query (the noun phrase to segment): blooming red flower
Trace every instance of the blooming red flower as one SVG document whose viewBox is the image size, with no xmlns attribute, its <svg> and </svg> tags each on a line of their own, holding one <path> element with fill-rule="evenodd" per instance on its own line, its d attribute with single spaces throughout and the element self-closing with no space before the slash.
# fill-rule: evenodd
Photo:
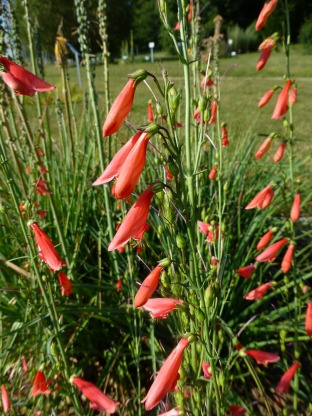
<svg viewBox="0 0 312 416">
<path fill-rule="evenodd" d="M 48 385 L 49 387 L 50 382 L 47 382 L 46 378 L 43 372 L 39 370 L 40 371 L 37 371 L 33 384 L 33 388 L 32 392 L 31 397 L 35 396 L 39 394 L 46 394 L 46 395 L 51 393 L 51 390 L 48 390 Z"/>
<path fill-rule="evenodd" d="M 278 148 L 273 158 L 273 159 L 275 163 L 279 162 L 282 158 L 284 153 L 285 148 L 286 148 L 287 143 L 285 140 Z"/>
<path fill-rule="evenodd" d="M 242 297 L 245 299 L 248 300 L 258 300 L 262 298 L 270 288 L 272 286 L 273 282 L 272 281 L 267 283 L 266 283 L 251 291 Z"/>
<path fill-rule="evenodd" d="M 38 156 L 43 157 L 44 155 L 44 153 L 42 149 L 40 148 L 36 148 L 36 152 Z"/>
<path fill-rule="evenodd" d="M 278 119 L 282 117 L 286 113 L 288 109 L 288 104 L 287 106 L 288 100 L 289 90 L 292 84 L 292 80 L 287 80 L 284 87 L 279 95 L 278 99 L 276 103 L 274 111 L 272 115 L 271 119 Z"/>
<path fill-rule="evenodd" d="M 179 378 L 179 370 L 183 356 L 184 349 L 188 346 L 190 340 L 182 338 L 178 344 L 165 361 L 157 375 L 157 376 L 149 390 L 146 396 L 142 401 L 142 403 L 145 403 L 145 409 L 150 410 L 154 408 L 163 398 L 168 392 L 173 391 Z"/>
<path fill-rule="evenodd" d="M 275 91 L 275 89 L 270 89 L 270 90 L 266 92 L 260 100 L 258 104 L 258 108 L 261 108 L 265 106 L 271 99 Z"/>
<path fill-rule="evenodd" d="M 115 178 L 119 176 L 122 167 L 130 152 L 136 144 L 142 133 L 143 132 L 138 132 L 118 151 L 112 160 L 101 175 L 93 184 L 95 186 L 103 184 L 109 182 Z"/>
<path fill-rule="evenodd" d="M 199 231 L 204 234 L 208 234 L 209 230 L 210 224 L 200 221 L 198 221 L 198 223 Z"/>
<path fill-rule="evenodd" d="M 131 109 L 133 102 L 134 96 L 136 89 L 135 83 L 135 79 L 130 78 L 124 88 L 117 97 L 114 102 L 105 121 L 103 128 L 103 137 L 109 136 L 119 130 L 126 118 Z"/>
<path fill-rule="evenodd" d="M 300 215 L 300 202 L 301 198 L 299 193 L 298 192 L 295 196 L 291 210 L 290 215 L 291 220 L 294 222 L 295 222 L 299 219 Z"/>
<path fill-rule="evenodd" d="M 258 71 L 262 70 L 265 66 L 270 56 L 274 46 L 275 46 L 275 40 L 271 38 L 269 38 L 262 50 L 256 66 L 257 71 Z M 259 48 L 260 49 L 261 45 Z"/>
<path fill-rule="evenodd" d="M 119 292 L 122 290 L 122 286 L 123 280 L 121 277 L 116 283 L 116 291 Z"/>
<path fill-rule="evenodd" d="M 177 22 L 173 30 L 176 31 L 180 30 L 180 21 L 177 21 Z"/>
<path fill-rule="evenodd" d="M 207 77 L 205 76 L 201 81 L 201 85 L 200 83 L 201 88 L 208 87 L 209 87 L 214 84 L 212 79 L 211 77 Z"/>
<path fill-rule="evenodd" d="M 153 111 L 152 102 L 149 102 L 148 105 L 148 120 L 149 122 L 153 122 L 154 120 L 154 116 Z"/>
<path fill-rule="evenodd" d="M 208 124 L 215 124 L 217 112 L 217 101 L 213 101 L 212 105 L 211 106 L 211 116 L 209 121 Z"/>
<path fill-rule="evenodd" d="M 210 368 L 211 367 L 209 363 L 207 362 L 203 362 L 202 365 L 202 369 L 204 374 L 204 378 L 207 378 L 212 379 L 212 374 Z"/>
<path fill-rule="evenodd" d="M 255 258 L 256 261 L 263 262 L 269 262 L 274 261 L 277 254 L 281 247 L 288 242 L 288 239 L 287 238 L 283 238 L 270 246 Z"/>
<path fill-rule="evenodd" d="M 267 246 L 271 240 L 273 236 L 273 231 L 271 230 L 269 230 L 266 234 L 261 237 L 256 247 L 258 251 L 261 250 Z"/>
<path fill-rule="evenodd" d="M 174 177 L 170 171 L 169 166 L 165 165 L 166 177 L 168 180 L 174 179 L 172 178 Z"/>
<path fill-rule="evenodd" d="M 148 300 L 152 295 L 156 289 L 158 285 L 160 275 L 163 269 L 162 267 L 158 265 L 151 272 L 144 280 L 141 285 L 134 299 L 134 304 L 135 308 L 143 306 Z"/>
<path fill-rule="evenodd" d="M 289 100 L 288 101 L 290 106 L 292 106 L 296 103 L 297 99 L 297 88 L 295 87 L 293 87 L 290 92 L 289 96 Z"/>
<path fill-rule="evenodd" d="M 256 23 L 255 28 L 257 31 L 262 29 L 266 23 L 269 17 L 275 9 L 277 4 L 278 0 L 272 0 L 267 3 L 265 3 L 260 13 Z"/>
<path fill-rule="evenodd" d="M 9 396 L 5 386 L 6 385 L 2 385 L 1 389 L 2 391 L 2 401 L 3 411 L 5 414 L 10 412 L 10 409 L 11 405 Z"/>
<path fill-rule="evenodd" d="M 231 405 L 230 408 L 230 414 L 234 416 L 240 416 L 245 414 L 246 413 L 246 409 L 242 406 L 238 405 Z"/>
<path fill-rule="evenodd" d="M 62 266 L 66 266 L 66 263 L 61 259 L 54 246 L 52 242 L 45 232 L 42 230 L 36 222 L 32 222 L 28 224 L 33 231 L 35 235 L 36 242 L 39 248 L 39 255 L 41 259 L 49 266 L 51 270 L 56 271 L 54 270 L 59 270 Z"/>
<path fill-rule="evenodd" d="M 221 144 L 224 148 L 225 147 L 229 145 L 228 135 L 228 131 L 226 125 L 227 124 L 222 124 L 221 129 Z"/>
<path fill-rule="evenodd" d="M 245 350 L 244 353 L 253 358 L 256 360 L 257 364 L 263 364 L 274 363 L 280 360 L 278 353 L 271 353 L 259 350 L 255 350 L 251 349 L 252 350 Z"/>
<path fill-rule="evenodd" d="M 169 313 L 176 309 L 177 305 L 183 303 L 179 300 L 168 298 L 154 298 L 152 299 L 148 299 L 146 303 L 143 305 L 143 309 L 150 313 L 153 319 L 165 319 L 167 318 Z"/>
<path fill-rule="evenodd" d="M 110 398 L 106 395 L 96 386 L 94 384 L 84 380 L 79 377 L 75 376 L 71 380 L 72 384 L 76 385 L 86 397 L 90 402 L 90 408 L 99 411 L 103 411 L 109 414 L 115 413 L 116 409 L 120 402 L 115 401 Z"/>
<path fill-rule="evenodd" d="M 288 247 L 286 252 L 284 256 L 281 264 L 281 268 L 283 272 L 283 273 L 287 273 L 290 270 L 293 256 L 294 252 L 294 245 L 290 244 Z"/>
<path fill-rule="evenodd" d="M 252 209 L 257 207 L 261 209 L 263 209 L 267 207 L 270 203 L 274 195 L 274 191 L 272 185 L 268 185 L 268 186 L 258 193 L 252 200 L 245 208 L 246 209 Z"/>
<path fill-rule="evenodd" d="M 24 372 L 27 373 L 28 371 L 28 367 L 27 362 L 25 356 L 22 356 L 22 367 Z"/>
<path fill-rule="evenodd" d="M 217 167 L 215 166 L 213 166 L 208 176 L 210 180 L 215 180 L 217 175 Z"/>
<path fill-rule="evenodd" d="M 257 151 L 255 155 L 255 159 L 257 160 L 261 158 L 269 149 L 271 145 L 272 138 L 271 137 L 267 137 L 261 145 Z"/>
<path fill-rule="evenodd" d="M 200 123 L 201 117 L 201 113 L 198 107 L 194 112 L 193 117 L 197 122 L 198 126 Z"/>
<path fill-rule="evenodd" d="M 38 179 L 35 183 L 35 192 L 39 195 L 52 194 L 52 192 L 44 186 L 48 183 L 48 181 Z"/>
<path fill-rule="evenodd" d="M 312 302 L 308 302 L 308 303 L 305 320 L 305 328 L 308 336 L 311 337 L 312 335 Z"/>
<path fill-rule="evenodd" d="M 71 280 L 70 281 L 65 273 L 61 272 L 58 276 L 59 282 L 61 286 L 61 293 L 63 297 L 64 295 L 68 297 L 71 293 L 73 293 Z"/>
<path fill-rule="evenodd" d="M 294 362 L 294 364 L 284 373 L 275 389 L 277 393 L 282 394 L 283 394 L 288 391 L 290 387 L 290 383 L 292 380 L 295 374 L 295 373 L 300 366 L 300 363 L 296 362 Z"/>
<path fill-rule="evenodd" d="M 255 270 L 256 270 L 256 266 L 253 265 L 253 264 L 249 264 L 251 265 L 245 266 L 237 270 L 236 273 L 237 273 L 242 277 L 249 279 Z"/>
<path fill-rule="evenodd" d="M 36 212 L 42 219 L 46 219 L 46 216 L 48 215 L 46 215 L 48 211 L 46 210 L 37 210 Z"/>
<path fill-rule="evenodd" d="M 6 69 L 8 73 L 3 72 L 1 73 L 3 80 L 8 86 L 12 88 L 16 91 L 16 95 L 23 95 L 34 96 L 36 92 L 43 92 L 57 88 L 56 87 L 46 82 L 35 75 L 29 71 L 17 64 L 4 57 L 0 57 L 0 62 Z"/>
<path fill-rule="evenodd" d="M 144 233 L 149 227 L 146 222 L 149 212 L 150 203 L 154 193 L 152 190 L 152 184 L 143 192 L 136 202 L 135 202 L 126 215 L 117 232 L 108 247 L 108 252 L 122 247 L 132 238 L 136 240 L 142 240 Z"/>
</svg>

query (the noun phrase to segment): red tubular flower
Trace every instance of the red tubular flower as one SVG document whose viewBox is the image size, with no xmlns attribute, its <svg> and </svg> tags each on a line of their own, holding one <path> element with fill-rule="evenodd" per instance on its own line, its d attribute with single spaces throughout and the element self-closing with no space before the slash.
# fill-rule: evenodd
<svg viewBox="0 0 312 416">
<path fill-rule="evenodd" d="M 290 244 L 288 247 L 286 252 L 284 256 L 281 264 L 281 268 L 283 272 L 283 273 L 287 273 L 290 270 L 293 256 L 294 252 L 294 245 Z"/>
<path fill-rule="evenodd" d="M 117 97 L 114 102 L 105 121 L 103 128 L 103 137 L 109 136 L 119 130 L 126 118 L 131 109 L 133 102 L 134 96 L 136 89 L 135 83 L 135 79 L 130 78 L 124 88 Z"/>
<path fill-rule="evenodd" d="M 64 295 L 68 297 L 71 293 L 73 293 L 71 280 L 70 281 L 65 273 L 61 272 L 58 276 L 59 282 L 61 286 L 61 293 L 63 297 Z"/>
<path fill-rule="evenodd" d="M 261 158 L 269 149 L 271 145 L 272 138 L 271 137 L 267 137 L 261 145 L 257 151 L 255 155 L 255 159 L 257 160 Z"/>
<path fill-rule="evenodd" d="M 193 17 L 193 5 L 191 1 L 188 6 L 189 6 L 189 12 L 187 16 L 189 22 L 191 22 Z"/>
<path fill-rule="evenodd" d="M 245 208 L 246 210 L 252 209 L 257 207 L 261 209 L 263 209 L 267 207 L 271 201 L 274 195 L 274 191 L 272 185 L 268 185 L 268 186 L 258 193 L 252 200 Z"/>
<path fill-rule="evenodd" d="M 0 62 L 6 69 L 9 73 L 1 73 L 3 79 L 5 83 L 16 91 L 16 95 L 23 95 L 34 96 L 35 92 L 43 92 L 57 88 L 56 87 L 46 82 L 35 75 L 29 71 L 17 64 L 4 57 L 0 57 Z"/>
<path fill-rule="evenodd" d="M 183 356 L 184 349 L 188 346 L 189 342 L 188 339 L 181 339 L 176 347 L 167 358 L 162 366 L 155 379 L 146 396 L 142 401 L 142 403 L 145 403 L 145 409 L 150 410 L 154 408 L 163 398 L 168 392 L 173 391 L 179 378 L 179 370 Z"/>
<path fill-rule="evenodd" d="M 134 304 L 135 308 L 140 307 L 144 305 L 152 295 L 156 289 L 158 285 L 160 275 L 163 269 L 162 267 L 158 265 L 152 271 L 144 280 L 141 285 L 134 299 Z"/>
<path fill-rule="evenodd" d="M 119 292 L 122 290 L 122 286 L 123 280 L 121 277 L 116 283 L 116 291 Z"/>
<path fill-rule="evenodd" d="M 209 87 L 214 84 L 214 83 L 211 77 L 207 77 L 205 76 L 201 81 L 201 85 L 200 83 L 201 88 L 208 87 Z"/>
<path fill-rule="evenodd" d="M 261 108 L 265 106 L 271 99 L 275 91 L 275 89 L 270 89 L 270 90 L 266 92 L 260 100 L 258 104 L 258 108 Z"/>
<path fill-rule="evenodd" d="M 33 388 L 32 392 L 31 397 L 35 396 L 39 394 L 44 394 L 46 395 L 51 393 L 51 390 L 48 390 L 49 382 L 47 382 L 46 378 L 43 372 L 41 371 L 37 371 L 33 384 Z"/>
<path fill-rule="evenodd" d="M 148 120 L 149 122 L 153 122 L 154 121 L 154 117 L 152 105 L 152 102 L 149 102 L 148 105 Z"/>
<path fill-rule="evenodd" d="M 127 197 L 131 194 L 139 180 L 140 176 L 145 164 L 147 147 L 149 141 L 150 135 L 149 133 L 142 133 L 139 139 L 135 145 L 126 158 L 121 168 L 115 187 L 115 197 L 118 199 L 123 199 Z"/>
<path fill-rule="evenodd" d="M 5 414 L 10 412 L 10 409 L 11 405 L 9 396 L 6 389 L 5 385 L 2 385 L 1 389 L 2 391 L 2 401 L 3 411 Z"/>
<path fill-rule="evenodd" d="M 108 252 L 122 247 L 132 238 L 136 240 L 142 240 L 144 232 L 146 231 L 146 222 L 149 212 L 150 203 L 154 193 L 152 190 L 152 186 L 149 186 L 141 195 L 138 199 L 133 205 L 128 212 L 126 216 L 120 226 L 117 232 L 108 247 Z"/>
<path fill-rule="evenodd" d="M 242 277 L 249 279 L 255 270 L 256 270 L 256 266 L 253 265 L 253 264 L 249 264 L 251 265 L 245 266 L 237 270 L 236 273 L 237 273 Z"/>
<path fill-rule="evenodd" d="M 290 387 L 290 383 L 292 380 L 295 374 L 295 373 L 300 366 L 300 363 L 296 362 L 294 362 L 294 364 L 284 373 L 275 389 L 277 393 L 282 394 L 283 394 L 288 391 Z"/>
<path fill-rule="evenodd" d="M 270 56 L 274 46 L 275 46 L 275 40 L 271 38 L 269 38 L 267 42 L 265 44 L 263 48 L 257 63 L 256 67 L 257 71 L 258 71 L 262 70 L 265 66 Z M 261 44 L 259 48 L 260 50 L 261 46 Z"/>
<path fill-rule="evenodd" d="M 306 332 L 309 337 L 312 337 L 312 302 L 308 302 L 308 303 L 305 320 L 305 326 Z"/>
<path fill-rule="evenodd" d="M 28 367 L 27 362 L 25 356 L 22 356 L 22 367 L 24 372 L 27 373 L 28 371 Z"/>
<path fill-rule="evenodd" d="M 278 119 L 284 116 L 288 109 L 288 98 L 289 90 L 292 84 L 292 80 L 287 80 L 284 87 L 279 95 L 277 102 L 273 113 L 271 119 Z"/>
<path fill-rule="evenodd" d="M 36 242 L 38 246 L 39 250 L 39 256 L 53 271 L 58 270 L 63 266 L 66 266 L 66 263 L 61 259 L 49 237 L 47 235 L 39 226 L 36 222 L 32 222 L 28 224 L 33 231 L 35 235 Z"/>
<path fill-rule="evenodd" d="M 269 17 L 275 9 L 277 5 L 278 0 L 272 0 L 267 3 L 265 3 L 260 13 L 256 23 L 255 28 L 257 31 L 262 29 L 266 23 Z"/>
<path fill-rule="evenodd" d="M 72 384 L 76 385 L 86 397 L 90 402 L 90 408 L 99 411 L 103 411 L 109 414 L 115 413 L 116 409 L 120 402 L 115 401 L 110 398 L 103 393 L 98 387 L 91 383 L 80 378 L 81 377 L 74 376 L 71 380 Z"/>
<path fill-rule="evenodd" d="M 203 362 L 202 365 L 202 369 L 204 374 L 204 378 L 207 378 L 212 379 L 212 376 L 210 368 L 211 367 L 209 363 L 207 362 Z"/>
<path fill-rule="evenodd" d="M 177 21 L 176 25 L 173 30 L 176 31 L 180 30 L 180 21 Z"/>
<path fill-rule="evenodd" d="M 35 183 L 35 192 L 39 195 L 52 194 L 52 192 L 44 186 L 48 183 L 48 181 L 38 179 Z"/>
<path fill-rule="evenodd" d="M 289 95 L 289 99 L 288 101 L 290 106 L 292 106 L 296 103 L 297 99 L 297 88 L 295 87 L 294 86 L 291 90 L 290 94 Z"/>
<path fill-rule="evenodd" d="M 170 171 L 169 166 L 165 165 L 166 177 L 168 180 L 174 179 L 172 178 L 174 177 Z"/>
<path fill-rule="evenodd" d="M 269 230 L 266 234 L 261 237 L 256 247 L 258 251 L 262 250 L 264 248 L 268 245 L 271 240 L 273 236 L 273 231 L 271 230 Z"/>
<path fill-rule="evenodd" d="M 198 125 L 200 124 L 201 116 L 201 114 L 199 108 L 198 108 L 194 111 L 193 118 L 196 119 Z"/>
<path fill-rule="evenodd" d="M 265 365 L 269 363 L 274 363 L 280 360 L 278 353 L 271 353 L 259 350 L 245 350 L 244 353 L 253 358 L 256 360 L 257 364 L 263 364 Z"/>
<path fill-rule="evenodd" d="M 127 157 L 137 142 L 143 132 L 138 132 L 118 151 L 112 160 L 104 171 L 101 175 L 93 184 L 95 186 L 103 184 L 109 182 L 115 178 L 119 176 L 122 167 Z"/>
<path fill-rule="evenodd" d="M 227 124 L 222 124 L 221 127 L 221 140 L 222 140 L 221 144 L 223 147 L 227 147 L 229 144 L 228 135 L 228 131 L 226 125 Z"/>
<path fill-rule="evenodd" d="M 168 298 L 154 298 L 152 299 L 148 299 L 146 303 L 143 305 L 143 309 L 148 312 L 150 312 L 151 315 L 153 319 L 165 319 L 167 318 L 169 313 L 176 309 L 177 305 L 183 303 L 179 300 Z"/>
<path fill-rule="evenodd" d="M 230 408 L 230 414 L 234 416 L 240 416 L 245 414 L 246 413 L 246 409 L 242 406 L 238 405 L 231 405 Z"/>
<path fill-rule="evenodd" d="M 210 180 L 215 180 L 217 175 L 217 167 L 215 166 L 213 166 L 208 176 Z"/>
<path fill-rule="evenodd" d="M 213 101 L 211 108 L 211 116 L 209 121 L 208 124 L 215 124 L 217 112 L 217 102 L 215 101 Z"/>
<path fill-rule="evenodd" d="M 298 192 L 295 196 L 291 210 L 290 215 L 291 220 L 294 222 L 295 222 L 299 219 L 300 215 L 300 200 L 301 198 L 299 193 Z"/>
<path fill-rule="evenodd" d="M 284 244 L 285 245 L 288 241 L 288 239 L 287 238 L 283 238 L 270 246 L 255 258 L 256 261 L 261 262 L 269 262 L 274 261 L 276 256 L 278 252 Z"/>
<path fill-rule="evenodd" d="M 47 215 L 46 215 L 48 211 L 46 210 L 38 210 L 36 211 L 37 215 L 39 215 L 42 219 L 46 219 Z"/>
<path fill-rule="evenodd" d="M 200 221 L 198 221 L 198 225 L 200 233 L 207 234 L 208 234 L 209 230 L 210 224 Z"/>
<path fill-rule="evenodd" d="M 284 151 L 286 147 L 287 143 L 285 140 L 278 148 L 275 154 L 273 159 L 275 163 L 279 162 L 282 158 L 283 157 Z"/>
<path fill-rule="evenodd" d="M 262 298 L 270 288 L 272 286 L 273 282 L 271 282 L 273 281 L 266 283 L 253 290 L 247 294 L 243 296 L 244 299 L 249 300 L 258 300 Z"/>
</svg>

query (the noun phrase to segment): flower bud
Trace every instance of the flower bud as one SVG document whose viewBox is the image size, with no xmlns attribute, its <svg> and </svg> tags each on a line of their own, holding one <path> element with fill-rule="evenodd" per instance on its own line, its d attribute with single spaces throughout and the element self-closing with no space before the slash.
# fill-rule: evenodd
<svg viewBox="0 0 312 416">
<path fill-rule="evenodd" d="M 205 96 L 201 96 L 203 97 L 200 97 L 198 104 L 198 108 L 200 112 L 204 112 L 207 107 L 207 100 Z"/>
<path fill-rule="evenodd" d="M 162 271 L 161 276 L 160 274 L 160 279 L 162 286 L 166 289 L 168 289 L 170 286 L 170 279 L 167 273 L 165 272 L 167 271 Z"/>
<path fill-rule="evenodd" d="M 175 88 L 176 87 L 172 87 L 169 91 L 169 104 L 170 110 L 174 113 L 177 111 L 180 103 L 180 95 Z"/>
<path fill-rule="evenodd" d="M 184 238 L 181 234 L 178 234 L 176 237 L 176 243 L 178 248 L 180 249 L 184 249 L 186 245 L 186 242 Z"/>
<path fill-rule="evenodd" d="M 135 81 L 134 86 L 137 86 L 140 82 L 144 81 L 147 77 L 149 75 L 147 71 L 143 69 L 140 69 L 131 74 L 128 74 L 128 78 L 134 79 Z"/>
<path fill-rule="evenodd" d="M 195 308 L 195 315 L 196 319 L 200 322 L 204 322 L 205 320 L 205 314 L 201 309 L 197 308 L 196 310 Z"/>
<path fill-rule="evenodd" d="M 146 129 L 143 131 L 149 133 L 147 138 L 149 138 L 153 136 L 154 135 L 159 132 L 160 126 L 158 124 L 154 123 L 150 123 Z"/>
<path fill-rule="evenodd" d="M 175 178 L 179 173 L 179 170 L 173 159 L 171 155 L 170 155 L 168 159 L 168 166 L 171 173 Z"/>
<path fill-rule="evenodd" d="M 212 306 L 214 293 L 213 294 L 212 282 L 210 282 L 210 283 L 205 291 L 204 296 L 205 304 L 207 308 L 210 308 Z"/>
<path fill-rule="evenodd" d="M 163 113 L 163 109 L 162 105 L 158 102 L 156 104 L 156 110 L 158 115 L 162 115 Z"/>
<path fill-rule="evenodd" d="M 158 266 L 162 267 L 165 268 L 163 267 L 168 267 L 171 263 L 171 259 L 169 258 L 165 258 L 163 259 L 158 262 Z"/>
</svg>

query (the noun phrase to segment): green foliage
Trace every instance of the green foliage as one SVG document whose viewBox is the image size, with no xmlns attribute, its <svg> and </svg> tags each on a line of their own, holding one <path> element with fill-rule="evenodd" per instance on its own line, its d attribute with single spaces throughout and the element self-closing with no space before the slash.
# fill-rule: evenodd
<svg viewBox="0 0 312 416">
<path fill-rule="evenodd" d="M 306 52 L 311 53 L 312 53 L 312 17 L 308 19 L 307 19 L 301 27 L 300 29 L 299 38 L 300 43 L 304 45 Z"/>
<path fill-rule="evenodd" d="M 230 27 L 228 27 L 227 32 L 227 40 L 232 39 L 233 43 L 231 47 L 232 50 L 241 53 L 251 52 L 257 50 L 259 43 L 259 37 L 258 33 L 254 31 L 254 26 L 252 23 L 248 28 L 244 30 L 237 25 Z"/>
</svg>

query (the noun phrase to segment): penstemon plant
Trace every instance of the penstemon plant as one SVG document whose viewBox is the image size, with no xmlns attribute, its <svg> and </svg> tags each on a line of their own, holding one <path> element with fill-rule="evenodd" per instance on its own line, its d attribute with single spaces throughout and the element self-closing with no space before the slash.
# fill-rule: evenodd
<svg viewBox="0 0 312 416">
<path fill-rule="evenodd" d="M 220 77 L 221 15 L 215 18 L 215 33 L 200 49 L 201 1 L 176 0 L 177 22 L 170 21 L 167 0 L 157 0 L 160 19 L 173 43 L 183 72 L 182 80 L 172 76 L 160 60 L 156 71 L 138 69 L 127 76 L 128 80 L 110 108 L 106 22 L 106 2 L 100 0 L 98 13 L 104 60 L 105 104 L 103 128 L 88 38 L 89 23 L 86 0 L 75 0 L 79 39 L 85 65 L 88 90 L 84 103 L 83 117 L 75 117 L 66 63 L 66 40 L 59 29 L 55 49 L 60 68 L 63 96 L 52 96 L 55 87 L 37 76 L 32 30 L 27 1 L 24 2 L 31 56 L 32 73 L 1 54 L 3 89 L 0 138 L 1 186 L 1 263 L 17 275 L 12 277 L 2 270 L 0 276 L 4 289 L 0 296 L 2 405 L 4 413 L 90 415 L 94 412 L 141 415 L 145 413 L 163 415 L 210 415 L 277 414 L 298 414 L 307 410 L 310 392 L 304 359 L 312 332 L 312 308 L 306 283 L 312 275 L 308 259 L 311 244 L 301 224 L 301 209 L 312 193 L 304 193 L 294 152 L 295 138 L 293 111 L 296 107 L 297 87 L 290 71 L 290 17 L 288 1 L 271 0 L 261 9 L 255 29 L 261 31 L 276 8 L 284 13 L 285 22 L 282 35 L 276 32 L 262 42 L 256 70 L 265 71 L 274 48 L 282 41 L 286 58 L 284 79 L 265 92 L 255 111 L 262 111 L 279 94 L 271 117 L 273 126 L 262 143 L 250 135 L 244 140 L 234 134 L 222 108 L 221 86 L 230 68 Z M 146 86 L 147 124 L 136 126 L 130 122 L 137 98 Z M 29 96 L 35 100 L 37 119 L 31 121 L 25 101 Z M 54 137 L 49 103 L 54 101 L 59 140 Z M 117 149 L 124 126 L 128 129 L 128 140 Z M 274 163 L 268 159 L 275 146 Z"/>
</svg>

